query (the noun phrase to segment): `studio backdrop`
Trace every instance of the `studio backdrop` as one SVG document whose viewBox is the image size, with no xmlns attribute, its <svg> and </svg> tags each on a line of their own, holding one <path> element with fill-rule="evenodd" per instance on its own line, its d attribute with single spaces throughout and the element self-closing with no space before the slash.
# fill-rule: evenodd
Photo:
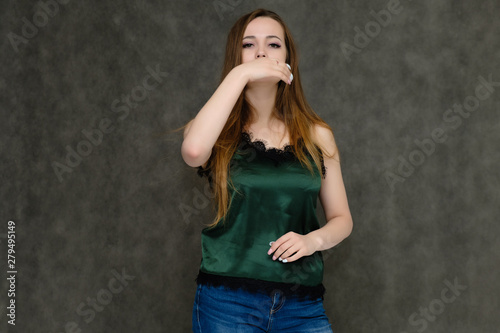
<svg viewBox="0 0 500 333">
<path fill-rule="evenodd" d="M 260 7 L 278 12 L 290 28 L 300 52 L 299 67 L 305 94 L 312 108 L 332 127 L 340 151 L 342 170 L 354 224 L 353 234 L 338 246 L 324 252 L 325 307 L 335 332 L 432 332 L 481 333 L 498 332 L 500 281 L 499 204 L 500 120 L 500 4 L 493 0 L 432 0 L 254 1 L 230 0 L 190 1 L 95 1 L 43 0 L 39 1 L 4 1 L 0 13 L 1 48 L 0 91 L 1 122 L 0 281 L 0 332 L 189 332 L 201 252 L 200 232 L 215 214 L 206 182 L 181 158 L 182 131 L 174 131 L 194 117 L 218 86 L 227 33 L 238 17 Z"/>
</svg>

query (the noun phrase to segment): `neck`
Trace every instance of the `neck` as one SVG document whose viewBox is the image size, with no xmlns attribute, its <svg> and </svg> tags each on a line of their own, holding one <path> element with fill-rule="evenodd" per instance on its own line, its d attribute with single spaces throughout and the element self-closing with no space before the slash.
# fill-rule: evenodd
<svg viewBox="0 0 500 333">
<path fill-rule="evenodd" d="M 249 87 L 248 85 L 246 90 L 245 95 L 247 99 L 251 104 L 255 110 L 253 116 L 253 124 L 260 128 L 269 128 L 273 119 L 273 111 L 275 107 L 275 102 L 277 90 L 277 85 L 259 85 L 255 84 Z"/>
</svg>

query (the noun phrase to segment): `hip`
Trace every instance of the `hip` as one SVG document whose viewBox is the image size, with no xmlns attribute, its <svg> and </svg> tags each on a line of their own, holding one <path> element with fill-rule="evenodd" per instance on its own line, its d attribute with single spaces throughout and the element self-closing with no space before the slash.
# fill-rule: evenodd
<svg viewBox="0 0 500 333">
<path fill-rule="evenodd" d="M 331 325 L 324 309 L 322 297 L 314 298 L 304 298 L 293 295 L 286 295 L 278 289 L 268 293 L 251 291 L 240 289 L 235 290 L 226 288 L 222 286 L 214 286 L 199 284 L 197 286 L 192 316 L 193 331 L 206 333 L 215 332 L 221 333 L 228 332 L 246 333 L 255 332 L 310 332 L 323 333 L 332 332 Z"/>
</svg>

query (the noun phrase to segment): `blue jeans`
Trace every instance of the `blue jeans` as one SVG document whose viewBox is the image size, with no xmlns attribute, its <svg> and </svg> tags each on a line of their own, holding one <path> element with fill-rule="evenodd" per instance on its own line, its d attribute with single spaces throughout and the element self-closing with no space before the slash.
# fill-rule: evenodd
<svg viewBox="0 0 500 333">
<path fill-rule="evenodd" d="M 332 333 L 331 326 L 325 313 L 322 299 L 302 299 L 292 296 L 284 296 L 280 291 L 275 291 L 271 294 L 255 293 L 243 290 L 227 290 L 222 287 L 215 287 L 199 284 L 196 292 L 192 316 L 193 333 L 225 333 L 276 332 L 303 333 L 307 332 L 316 333 Z"/>
</svg>

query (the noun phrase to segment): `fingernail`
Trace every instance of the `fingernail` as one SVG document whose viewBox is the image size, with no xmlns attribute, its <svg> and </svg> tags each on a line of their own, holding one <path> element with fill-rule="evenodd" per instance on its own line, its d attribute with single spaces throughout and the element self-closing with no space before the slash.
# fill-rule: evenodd
<svg viewBox="0 0 500 333">
<path fill-rule="evenodd" d="M 291 74 L 290 77 L 290 82 L 293 81 L 293 74 Z"/>
<path fill-rule="evenodd" d="M 286 64 L 289 69 L 290 70 L 291 70 L 291 66 L 288 64 Z"/>
<path fill-rule="evenodd" d="M 288 262 L 287 259 L 285 259 L 281 261 L 283 262 L 281 263 L 287 263 Z"/>
<path fill-rule="evenodd" d="M 271 257 L 274 259 L 272 260 L 276 260 L 276 257 L 275 256 Z"/>
<path fill-rule="evenodd" d="M 269 246 L 273 246 L 271 245 L 275 242 L 273 241 L 271 241 L 270 243 L 269 241 Z"/>
<path fill-rule="evenodd" d="M 283 260 L 280 256 L 279 259 L 279 261 L 282 261 Z"/>
</svg>

